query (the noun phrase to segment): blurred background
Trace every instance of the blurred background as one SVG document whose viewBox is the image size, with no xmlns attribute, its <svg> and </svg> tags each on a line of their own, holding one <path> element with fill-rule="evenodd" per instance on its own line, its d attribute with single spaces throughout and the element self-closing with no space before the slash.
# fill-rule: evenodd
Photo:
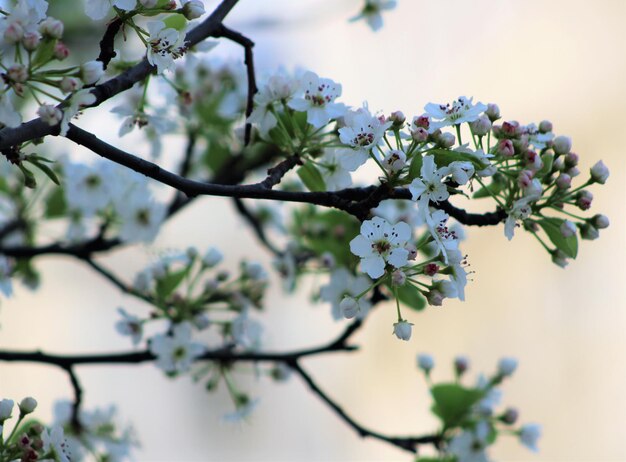
<svg viewBox="0 0 626 462">
<path fill-rule="evenodd" d="M 594 188 L 593 213 L 606 213 L 612 222 L 597 241 L 583 241 L 577 258 L 565 270 L 556 266 L 531 236 L 520 232 L 508 243 L 501 227 L 468 230 L 463 247 L 474 271 L 463 303 L 448 299 L 443 307 L 409 314 L 415 325 L 411 342 L 400 342 L 391 336 L 394 308 L 383 304 L 353 340 L 362 346 L 360 353 L 328 355 L 303 362 L 320 384 L 354 418 L 367 427 L 389 434 L 425 434 L 437 428 L 427 409 L 431 402 L 414 360 L 419 351 L 435 356 L 434 380 L 452 379 L 452 360 L 457 353 L 471 357 L 471 373 L 492 372 L 501 356 L 516 356 L 521 364 L 512 381 L 505 383 L 502 404 L 520 408 L 520 422 L 539 422 L 544 426 L 539 455 L 528 452 L 513 438 L 502 437 L 491 454 L 495 460 L 574 461 L 626 461 L 626 327 L 625 156 L 623 142 L 626 119 L 626 1 L 550 0 L 399 1 L 398 7 L 384 15 L 385 28 L 374 34 L 362 22 L 348 23 L 361 7 L 361 1 L 240 1 L 225 23 L 254 39 L 257 68 L 303 67 L 343 84 L 342 101 L 357 106 L 367 100 L 372 111 L 402 110 L 407 116 L 420 115 L 427 102 L 448 102 L 464 94 L 478 101 L 498 103 L 504 118 L 528 122 L 553 121 L 555 134 L 571 135 L 583 175 L 601 158 L 612 171 L 606 186 Z M 236 426 L 223 424 L 220 416 L 233 409 L 225 393 L 208 394 L 188 378 L 169 380 L 153 365 L 134 366 L 82 366 L 76 370 L 84 385 L 86 409 L 116 403 L 123 421 L 133 422 L 142 445 L 138 461 L 354 461 L 411 460 L 410 455 L 377 441 L 362 440 L 313 395 L 296 376 L 284 384 L 246 377 L 246 388 L 261 401 L 250 420 Z M 124 296 L 84 266 L 63 257 L 45 257 L 38 263 L 44 274 L 41 289 L 34 294 L 18 288 L 15 297 L 1 306 L 0 348 L 30 350 L 36 348 L 55 353 L 128 351 L 130 342 L 115 333 L 116 307 L 143 314 L 147 308 Z M 269 264 L 270 256 L 260 248 L 227 199 L 203 198 L 166 225 L 153 247 L 159 249 L 218 246 L 227 257 L 226 265 L 234 269 L 243 257 Z M 341 331 L 345 324 L 332 322 L 327 305 L 311 305 L 306 285 L 288 298 L 277 291 L 270 293 L 265 325 L 267 350 L 284 350 L 321 344 Z M 73 396 L 66 374 L 55 367 L 0 362 L 0 397 L 36 396 L 40 403 L 40 417 L 49 417 L 54 400 Z M 155 251 L 136 247 L 100 259 L 130 280 Z M 110 118 L 113 130 L 105 130 L 108 115 L 91 111 L 77 122 L 104 139 L 135 149 L 115 139 L 119 120 Z M 244 53 L 234 46 L 220 45 L 212 53 L 240 61 Z M 61 139 L 59 150 L 79 149 Z M 95 57 L 95 47 L 85 54 Z"/>
</svg>

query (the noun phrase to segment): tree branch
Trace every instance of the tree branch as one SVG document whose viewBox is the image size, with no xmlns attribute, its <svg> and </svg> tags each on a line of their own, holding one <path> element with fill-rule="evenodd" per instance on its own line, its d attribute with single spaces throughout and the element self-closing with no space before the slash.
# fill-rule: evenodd
<svg viewBox="0 0 626 462">
<path fill-rule="evenodd" d="M 120 93 L 129 89 L 136 83 L 145 79 L 154 70 L 145 57 L 141 62 L 114 78 L 94 87 L 90 92 L 96 96 L 96 101 L 89 107 L 94 107 Z M 39 117 L 14 128 L 6 127 L 0 130 L 0 151 L 4 150 L 27 141 L 58 133 L 59 126 L 50 126 Z M 220 27 L 223 20 L 238 2 L 238 0 L 223 0 L 217 7 L 210 16 L 188 33 L 185 40 L 188 47 L 192 47 L 208 37 L 213 36 Z"/>
<path fill-rule="evenodd" d="M 100 53 L 97 60 L 103 62 L 103 68 L 105 71 L 110 62 L 116 55 L 114 47 L 115 38 L 120 29 L 123 24 L 121 18 L 117 17 L 109 23 L 105 32 L 100 42 Z"/>
<path fill-rule="evenodd" d="M 362 437 L 371 437 L 386 442 L 406 451 L 416 453 L 420 444 L 432 444 L 437 445 L 441 439 L 438 435 L 430 435 L 415 437 L 402 437 L 388 436 L 378 432 L 369 429 L 359 424 L 351 417 L 334 401 L 319 387 L 313 379 L 300 365 L 297 360 L 288 362 L 288 364 L 303 380 L 312 392 L 320 398 L 325 403 L 346 423 Z"/>
<path fill-rule="evenodd" d="M 254 67 L 253 52 L 254 42 L 245 36 L 238 32 L 230 29 L 222 24 L 218 31 L 212 36 L 226 38 L 240 45 L 244 48 L 244 63 L 246 67 L 247 73 L 248 90 L 247 94 L 246 115 L 246 119 L 250 116 L 253 110 L 254 104 L 253 98 L 258 90 L 256 83 L 256 79 Z M 250 140 L 251 132 L 251 124 L 246 121 L 245 129 L 244 144 L 248 145 Z"/>
</svg>

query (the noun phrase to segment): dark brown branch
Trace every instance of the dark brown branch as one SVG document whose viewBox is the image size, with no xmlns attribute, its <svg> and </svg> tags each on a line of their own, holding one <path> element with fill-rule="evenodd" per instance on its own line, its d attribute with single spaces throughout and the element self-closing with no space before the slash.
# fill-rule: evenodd
<svg viewBox="0 0 626 462">
<path fill-rule="evenodd" d="M 109 23 L 100 43 L 100 53 L 97 60 L 103 62 L 103 69 L 107 69 L 109 63 L 116 55 L 114 47 L 115 38 L 120 29 L 123 24 L 122 18 L 117 17 Z"/>
<path fill-rule="evenodd" d="M 74 391 L 74 400 L 72 406 L 72 411 L 70 423 L 77 434 L 81 431 L 81 424 L 79 419 L 80 407 L 82 403 L 82 396 L 83 392 L 79 381 L 72 367 L 64 368 L 68 374 L 70 379 L 71 384 Z"/>
<path fill-rule="evenodd" d="M 154 69 L 145 58 L 141 62 L 114 78 L 94 87 L 91 91 L 96 97 L 96 101 L 91 107 L 97 106 L 116 95 L 131 88 L 136 83 L 145 79 Z M 4 150 L 27 141 L 58 133 L 60 126 L 50 126 L 39 117 L 14 128 L 6 127 L 0 130 L 0 151 Z M 185 39 L 186 44 L 190 47 L 213 35 L 221 26 L 222 22 L 227 15 L 238 2 L 238 0 L 223 0 L 217 7 L 210 16 L 188 33 Z"/>
<path fill-rule="evenodd" d="M 358 423 L 351 417 L 334 401 L 319 387 L 313 379 L 300 365 L 297 360 L 295 360 L 287 363 L 304 381 L 308 385 L 309 389 L 331 408 L 338 416 L 362 437 L 371 437 L 386 442 L 406 451 L 416 453 L 420 444 L 432 444 L 436 446 L 440 441 L 440 436 L 436 435 L 430 435 L 415 437 L 401 437 L 389 436 L 366 428 Z"/>
<path fill-rule="evenodd" d="M 258 90 L 256 80 L 253 56 L 253 52 L 254 42 L 245 36 L 238 32 L 230 29 L 222 24 L 214 36 L 226 38 L 240 45 L 244 48 L 244 63 L 246 67 L 247 73 L 248 93 L 247 91 L 246 119 L 251 115 L 254 105 L 254 96 Z M 251 124 L 246 121 L 244 140 L 245 145 L 249 145 L 251 134 Z"/>
<path fill-rule="evenodd" d="M 280 183 L 285 174 L 297 165 L 301 165 L 302 163 L 300 157 L 297 155 L 292 155 L 267 171 L 268 176 L 260 184 L 263 188 L 271 189 L 275 186 Z"/>
</svg>

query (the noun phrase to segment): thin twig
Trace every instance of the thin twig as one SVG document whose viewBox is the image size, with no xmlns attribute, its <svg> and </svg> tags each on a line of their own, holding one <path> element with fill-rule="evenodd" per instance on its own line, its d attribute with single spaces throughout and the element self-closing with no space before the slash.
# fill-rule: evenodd
<svg viewBox="0 0 626 462">
<path fill-rule="evenodd" d="M 103 69 L 106 70 L 110 62 L 116 55 L 114 47 L 115 38 L 123 24 L 122 18 L 117 17 L 109 23 L 105 32 L 100 42 L 100 53 L 97 60 L 103 62 Z"/>
<path fill-rule="evenodd" d="M 228 28 L 222 24 L 218 31 L 213 35 L 216 37 L 224 37 L 240 45 L 244 48 L 244 61 L 247 72 L 247 81 L 248 85 L 246 111 L 246 119 L 251 115 L 254 105 L 254 96 L 258 90 L 256 82 L 253 53 L 254 42 L 242 34 Z M 251 124 L 246 120 L 244 142 L 245 146 L 249 144 L 251 135 Z"/>
</svg>

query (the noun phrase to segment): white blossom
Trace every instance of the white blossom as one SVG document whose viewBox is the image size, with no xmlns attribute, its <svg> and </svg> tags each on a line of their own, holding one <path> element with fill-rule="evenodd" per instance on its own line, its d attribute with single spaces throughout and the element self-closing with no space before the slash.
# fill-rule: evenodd
<svg viewBox="0 0 626 462">
<path fill-rule="evenodd" d="M 157 67 L 157 72 L 160 74 L 167 70 L 173 70 L 174 66 L 174 60 L 184 54 L 184 33 L 172 28 L 167 28 L 165 24 L 161 21 L 152 21 L 147 24 L 149 35 L 149 46 L 147 50 L 147 58 L 150 64 Z"/>
<path fill-rule="evenodd" d="M 335 99 L 341 95 L 341 84 L 335 82 L 329 79 L 321 78 L 312 72 L 308 71 L 300 78 L 300 88 L 304 93 L 302 97 L 295 97 L 288 102 L 288 106 L 297 111 L 303 112 L 307 112 L 307 122 L 316 128 L 320 128 L 330 120 L 342 116 L 345 112 L 345 106 L 340 103 L 334 103 Z"/>
<path fill-rule="evenodd" d="M 118 311 L 123 319 L 119 320 L 115 325 L 116 330 L 122 335 L 130 336 L 132 341 L 133 345 L 137 346 L 141 341 L 143 334 L 143 324 L 140 318 L 127 312 L 122 308 L 118 308 Z"/>
<path fill-rule="evenodd" d="M 337 150 L 327 150 L 323 156 L 317 160 L 317 165 L 323 178 L 328 191 L 334 191 L 352 186 L 352 179 L 350 173 L 344 166 L 342 162 L 342 154 Z"/>
<path fill-rule="evenodd" d="M 361 258 L 361 269 L 373 279 L 381 277 L 385 272 L 385 267 L 387 263 L 398 269 L 406 265 L 409 252 L 403 247 L 411 237 L 411 229 L 409 225 L 403 222 L 392 225 L 380 217 L 374 217 L 373 219 L 364 221 L 361 226 L 361 233 L 350 242 L 350 251 Z"/>
<path fill-rule="evenodd" d="M 348 270 L 342 266 L 331 273 L 329 283 L 320 288 L 320 296 L 321 300 L 331 303 L 331 312 L 334 320 L 339 320 L 345 317 L 341 308 L 341 303 L 345 296 L 354 297 L 361 294 L 371 286 L 371 281 L 368 277 L 363 275 L 355 276 Z M 356 315 L 361 319 L 365 317 L 371 307 L 370 302 L 363 296 L 357 303 L 357 311 Z"/>
<path fill-rule="evenodd" d="M 70 462 L 71 458 L 71 454 L 69 450 L 66 438 L 64 436 L 63 427 L 56 425 L 51 428 L 50 432 L 46 429 L 43 430 L 41 437 L 43 444 L 43 449 L 45 452 L 52 451 L 60 462 Z"/>
<path fill-rule="evenodd" d="M 193 342 L 191 336 L 192 328 L 190 322 L 184 322 L 174 326 L 171 335 L 157 334 L 150 339 L 150 352 L 157 357 L 156 365 L 166 372 L 175 373 L 187 372 L 191 367 L 195 359 L 202 355 L 205 350 L 205 346 L 197 342 Z"/>
<path fill-rule="evenodd" d="M 410 340 L 412 332 L 412 328 L 413 324 L 403 320 L 400 321 L 393 324 L 393 333 L 398 339 L 406 341 Z"/>
<path fill-rule="evenodd" d="M 92 20 L 99 20 L 104 18 L 110 10 L 114 7 L 127 11 L 134 9 L 136 5 L 136 0 L 85 0 L 85 12 Z"/>
<path fill-rule="evenodd" d="M 510 241 L 513 237 L 515 228 L 517 225 L 517 221 L 523 220 L 529 217 L 532 211 L 532 209 L 529 203 L 529 198 L 525 197 L 514 202 L 513 206 L 508 213 L 505 223 L 505 235 Z"/>
<path fill-rule="evenodd" d="M 430 128 L 431 130 L 448 126 L 457 125 L 466 122 L 472 122 L 478 119 L 481 113 L 487 109 L 487 105 L 482 103 L 472 104 L 472 98 L 468 98 L 461 96 L 451 104 L 440 104 L 430 103 L 425 106 L 425 111 L 432 119 Z"/>
<path fill-rule="evenodd" d="M 134 194 L 124 205 L 118 205 L 117 210 L 121 220 L 121 225 L 119 235 L 122 240 L 128 242 L 144 242 L 149 243 L 154 240 L 166 215 L 167 209 L 165 204 L 157 202 L 151 198 L 142 198 Z"/>
<path fill-rule="evenodd" d="M 539 451 L 537 444 L 542 432 L 542 427 L 538 424 L 527 424 L 523 425 L 519 432 L 520 442 L 525 446 L 531 450 L 535 452 Z"/>
<path fill-rule="evenodd" d="M 339 137 L 341 142 L 351 148 L 349 149 L 342 148 L 338 150 L 341 156 L 342 165 L 348 170 L 353 171 L 363 164 L 368 158 L 370 153 L 381 141 L 386 129 L 392 124 L 370 113 L 366 107 L 355 110 L 350 111 L 344 115 L 344 120 L 345 126 L 339 129 Z"/>
</svg>

